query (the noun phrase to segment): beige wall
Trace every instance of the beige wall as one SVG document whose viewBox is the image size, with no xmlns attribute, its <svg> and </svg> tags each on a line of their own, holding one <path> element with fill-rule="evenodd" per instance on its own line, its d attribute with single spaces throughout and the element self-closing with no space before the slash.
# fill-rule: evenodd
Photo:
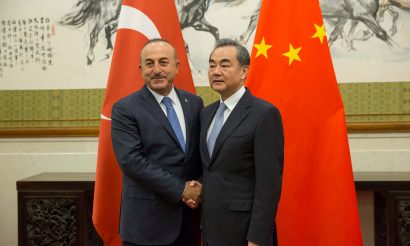
<svg viewBox="0 0 410 246">
<path fill-rule="evenodd" d="M 0 245 L 12 246 L 17 244 L 17 202 L 16 181 L 42 172 L 95 172 L 97 144 L 97 138 L 33 138 L 27 139 L 17 138 L 9 139 L 0 137 L 0 212 L 0 220 L 4 226 L 0 226 Z M 371 134 L 349 134 L 349 139 L 354 171 L 410 171 L 410 133 L 373 133 Z M 357 195 L 364 245 L 374 245 L 373 218 L 373 192 L 358 192 Z"/>
</svg>

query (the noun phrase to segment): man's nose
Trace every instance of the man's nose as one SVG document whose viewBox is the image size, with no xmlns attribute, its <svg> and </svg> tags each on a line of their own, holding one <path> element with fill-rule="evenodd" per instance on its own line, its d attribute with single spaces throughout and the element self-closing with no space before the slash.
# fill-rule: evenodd
<svg viewBox="0 0 410 246">
<path fill-rule="evenodd" d="M 220 75 L 221 73 L 221 67 L 219 66 L 215 66 L 213 70 L 210 72 L 214 75 Z"/>
<path fill-rule="evenodd" d="M 160 73 L 161 71 L 161 67 L 159 63 L 155 63 L 153 68 L 153 72 L 156 74 Z"/>
</svg>

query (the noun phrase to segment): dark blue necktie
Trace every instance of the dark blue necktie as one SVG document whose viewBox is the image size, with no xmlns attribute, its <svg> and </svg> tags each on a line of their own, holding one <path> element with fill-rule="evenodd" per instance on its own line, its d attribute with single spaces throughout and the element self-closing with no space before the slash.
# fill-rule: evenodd
<svg viewBox="0 0 410 246">
<path fill-rule="evenodd" d="M 208 150 L 210 157 L 211 157 L 213 152 L 215 143 L 221 129 L 223 125 L 224 117 L 224 112 L 226 108 L 226 105 L 222 102 L 221 102 L 215 115 L 215 119 L 213 127 L 208 138 L 207 144 Z"/>
<path fill-rule="evenodd" d="M 171 99 L 169 97 L 165 96 L 162 100 L 162 103 L 166 106 L 167 116 L 168 119 L 173 129 L 175 134 L 177 137 L 178 141 L 184 152 L 185 152 L 185 142 L 182 130 L 177 116 L 176 112 L 173 107 Z"/>
</svg>

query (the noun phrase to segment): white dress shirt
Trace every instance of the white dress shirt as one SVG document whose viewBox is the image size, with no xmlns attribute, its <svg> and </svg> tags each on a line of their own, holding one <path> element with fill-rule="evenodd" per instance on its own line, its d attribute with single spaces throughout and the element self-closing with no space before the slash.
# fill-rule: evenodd
<svg viewBox="0 0 410 246">
<path fill-rule="evenodd" d="M 224 101 L 220 98 L 220 102 L 224 102 L 224 103 L 226 106 L 226 108 L 224 112 L 224 117 L 223 124 L 225 123 L 230 114 L 233 110 L 239 101 L 246 91 L 245 87 L 243 85 L 240 89 Z M 215 121 L 215 115 L 208 129 L 207 134 L 207 140 L 209 137 L 210 133 Z"/>
<path fill-rule="evenodd" d="M 174 86 L 168 95 L 167 96 L 171 99 L 175 112 L 176 110 L 177 117 L 181 127 L 185 143 L 186 143 L 186 127 L 184 115 L 181 103 L 178 96 L 175 91 Z M 154 97 L 159 104 L 165 115 L 167 116 L 166 106 L 162 102 L 162 98 L 163 100 L 164 96 L 157 93 L 151 89 L 147 86 L 147 87 Z"/>
</svg>

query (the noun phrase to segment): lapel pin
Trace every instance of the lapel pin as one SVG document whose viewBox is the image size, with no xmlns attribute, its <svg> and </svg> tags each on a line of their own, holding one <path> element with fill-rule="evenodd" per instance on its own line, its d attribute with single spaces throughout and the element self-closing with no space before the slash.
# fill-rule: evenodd
<svg viewBox="0 0 410 246">
<path fill-rule="evenodd" d="M 185 98 L 185 102 L 188 102 L 187 98 L 186 100 Z"/>
</svg>

